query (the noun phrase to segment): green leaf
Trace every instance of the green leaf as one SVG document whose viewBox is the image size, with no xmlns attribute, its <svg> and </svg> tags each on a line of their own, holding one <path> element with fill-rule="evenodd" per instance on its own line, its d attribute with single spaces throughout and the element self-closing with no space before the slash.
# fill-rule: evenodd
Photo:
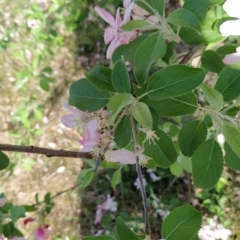
<svg viewBox="0 0 240 240">
<path fill-rule="evenodd" d="M 240 157 L 240 130 L 231 124 L 229 123 L 225 123 L 223 127 L 223 134 L 227 143 L 231 146 L 232 150 L 235 152 L 238 157 Z"/>
<path fill-rule="evenodd" d="M 148 78 L 149 70 L 152 64 L 156 62 L 157 60 L 165 55 L 166 51 L 166 46 L 165 41 L 162 36 L 159 32 L 155 32 L 147 37 L 141 44 L 137 50 L 135 55 L 133 64 L 134 66 L 134 74 L 137 81 L 140 85 L 144 85 L 143 84 Z"/>
<path fill-rule="evenodd" d="M 112 62 L 114 65 L 117 61 L 122 59 L 122 55 L 123 56 L 125 61 L 130 61 L 132 62 L 134 58 L 136 52 L 139 46 L 147 37 L 147 35 L 142 35 L 137 38 L 129 43 L 130 44 L 126 44 L 119 46 L 113 53 L 112 58 Z"/>
<path fill-rule="evenodd" d="M 228 66 L 223 69 L 220 74 L 219 77 L 215 86 L 215 89 L 220 92 L 223 96 L 224 97 L 224 101 L 230 101 L 234 99 L 239 96 L 240 92 L 240 64 L 236 64 L 234 65 Z"/>
<path fill-rule="evenodd" d="M 207 11 L 210 6 L 218 4 L 224 1 L 222 0 L 200 0 L 202 1 L 196 0 L 185 0 L 184 3 L 183 8 L 187 9 L 191 11 L 198 16 L 198 17 L 201 21 L 205 16 Z"/>
<path fill-rule="evenodd" d="M 108 236 L 102 235 L 100 236 L 93 236 L 95 237 L 89 236 L 85 237 L 81 240 L 117 240 L 115 238 Z"/>
<path fill-rule="evenodd" d="M 70 95 L 68 101 L 69 104 L 83 111 L 86 111 L 91 112 L 96 111 L 106 106 L 110 98 L 110 94 L 109 93 L 105 91 L 101 91 L 96 88 L 86 79 L 81 79 L 71 85 L 69 91 L 70 91 Z"/>
<path fill-rule="evenodd" d="M 8 156 L 4 153 L 1 151 L 0 152 L 0 170 L 6 169 L 9 165 L 10 162 Z"/>
<path fill-rule="evenodd" d="M 122 93 L 130 93 L 131 91 L 131 85 L 130 80 L 127 69 L 123 60 L 119 60 L 114 66 L 113 68 L 112 77 L 112 82 L 113 86 L 117 92 Z"/>
<path fill-rule="evenodd" d="M 130 21 L 122 26 L 121 28 L 125 31 L 131 31 L 138 30 L 149 29 L 147 28 L 154 26 L 148 22 L 144 20 L 133 20 L 131 21 Z"/>
<path fill-rule="evenodd" d="M 99 66 L 96 66 L 92 71 L 86 74 L 85 74 L 87 78 L 97 89 L 107 91 L 112 91 L 114 92 L 115 90 L 112 85 L 111 78 L 112 74 L 112 70 L 108 68 Z"/>
<path fill-rule="evenodd" d="M 16 222 L 19 218 L 21 218 L 25 217 L 25 208 L 22 206 L 13 206 L 10 210 L 10 214 L 12 222 Z"/>
<path fill-rule="evenodd" d="M 121 168 L 117 170 L 116 170 L 112 176 L 111 181 L 111 185 L 114 190 L 118 184 L 120 184 L 122 179 L 121 178 Z"/>
<path fill-rule="evenodd" d="M 110 100 L 108 103 L 107 107 L 109 112 L 111 112 L 111 118 L 110 116 L 111 123 L 114 123 L 115 121 L 116 116 L 119 114 L 122 109 L 126 107 L 129 103 L 131 98 L 131 94 L 121 93 L 120 94 L 114 95 Z"/>
<path fill-rule="evenodd" d="M 11 238 L 13 236 L 15 228 L 13 222 L 10 222 L 4 225 L 3 226 L 3 235 L 8 238 Z"/>
<path fill-rule="evenodd" d="M 220 56 L 217 52 L 211 50 L 207 50 L 202 54 L 201 59 L 202 67 L 206 70 L 211 72 L 220 73 L 225 66 Z"/>
<path fill-rule="evenodd" d="M 178 161 L 175 161 L 170 167 L 170 171 L 174 176 L 179 177 L 181 176 L 183 172 L 183 168 L 182 167 Z"/>
<path fill-rule="evenodd" d="M 181 154 L 179 161 L 180 164 L 185 171 L 189 173 L 192 173 L 192 164 L 191 159 L 182 155 Z"/>
<path fill-rule="evenodd" d="M 51 193 L 47 193 L 44 197 L 45 207 L 46 214 L 47 212 L 49 214 L 51 211 L 51 206 L 52 208 L 51 203 L 51 196 L 50 198 Z"/>
<path fill-rule="evenodd" d="M 220 56 L 221 58 L 225 57 L 225 55 L 233 53 L 237 52 L 236 51 L 237 46 L 235 45 L 226 45 L 219 47 L 216 51 Z"/>
<path fill-rule="evenodd" d="M 153 9 L 157 11 L 160 15 L 161 16 L 163 16 L 163 14 L 165 10 L 165 0 L 145 0 L 145 2 L 149 4 L 152 8 Z M 153 13 L 152 11 L 152 15 L 155 15 L 154 11 Z M 138 5 L 138 0 L 137 3 Z"/>
<path fill-rule="evenodd" d="M 162 59 L 165 63 L 169 64 L 171 59 L 174 54 L 174 51 L 176 43 L 174 42 L 168 42 L 167 41 L 166 46 L 167 47 L 165 55 L 162 57 Z"/>
<path fill-rule="evenodd" d="M 196 31 L 201 32 L 201 24 L 198 18 L 195 14 L 188 10 L 183 8 L 181 8 L 173 11 L 167 16 L 166 20 L 173 25 L 179 27 L 187 27 L 191 28 Z"/>
<path fill-rule="evenodd" d="M 203 82 L 205 75 L 202 69 L 193 68 L 181 65 L 173 65 L 175 66 L 170 66 L 160 70 L 153 74 L 149 80 L 148 87 L 148 94 L 151 99 L 157 101 L 168 98 L 180 96 L 185 94 L 193 90 L 197 87 Z"/>
<path fill-rule="evenodd" d="M 159 166 L 163 168 L 168 168 L 176 161 L 177 157 L 177 153 L 174 145 L 171 139 L 166 133 L 159 129 L 155 131 L 155 132 L 159 139 L 154 141 L 156 142 L 154 143 L 147 141 L 145 141 L 144 146 L 144 155 L 148 156 L 149 157 Z M 146 134 L 142 132 L 139 132 L 138 136 L 139 140 L 139 143 L 143 144 L 144 139 L 146 138 Z"/>
<path fill-rule="evenodd" d="M 204 96 L 210 105 L 212 107 L 216 109 L 216 110 L 220 110 L 223 106 L 224 104 L 223 97 L 218 91 L 213 88 L 210 87 L 205 84 L 203 84 L 201 85 L 203 92 Z"/>
<path fill-rule="evenodd" d="M 182 153 L 186 156 L 192 156 L 195 151 L 202 142 L 204 142 L 207 136 L 207 126 L 205 122 L 203 121 L 197 120 L 193 120 L 184 125 L 180 131 L 178 138 L 179 147 L 180 147 Z"/>
<path fill-rule="evenodd" d="M 196 96 L 191 92 L 190 92 L 186 94 L 178 97 L 165 99 L 159 101 L 155 101 L 151 100 L 148 96 L 141 99 L 140 101 L 144 102 L 145 103 L 150 107 L 154 109 L 160 116 L 180 116 L 184 115 L 193 114 L 196 110 L 198 106 Z"/>
<path fill-rule="evenodd" d="M 228 166 L 229 167 L 235 170 L 240 170 L 240 156 L 239 158 L 235 152 L 234 152 L 229 144 L 225 142 L 224 146 L 225 152 L 225 161 Z"/>
<path fill-rule="evenodd" d="M 140 235 L 131 230 L 124 222 L 121 218 L 122 217 L 117 217 L 116 220 L 116 228 L 117 234 L 120 240 L 125 240 L 129 239 L 134 240 L 143 240 L 145 237 L 145 235 Z"/>
<path fill-rule="evenodd" d="M 82 180 L 82 187 L 83 189 L 87 187 L 88 185 L 89 187 L 89 185 L 93 180 L 95 176 L 95 174 L 93 170 L 92 171 L 88 171 L 85 175 Z"/>
<path fill-rule="evenodd" d="M 153 121 L 151 113 L 148 107 L 145 103 L 139 102 L 133 106 L 132 112 L 133 116 L 141 125 L 150 129 L 152 129 L 153 125 Z"/>
<path fill-rule="evenodd" d="M 220 147 L 217 142 L 213 139 L 209 139 L 201 144 L 194 153 L 192 157 L 192 169 L 193 179 L 195 186 L 204 189 L 209 189 L 214 187 L 218 181 L 222 173 L 223 167 L 223 160 L 222 151 Z"/>
<path fill-rule="evenodd" d="M 115 135 L 114 140 L 117 145 L 119 149 L 124 148 L 130 143 L 132 137 L 131 132 L 131 123 L 130 116 L 124 116 L 124 117 L 120 122 L 115 131 Z"/>
<path fill-rule="evenodd" d="M 202 220 L 202 215 L 200 211 L 198 211 L 194 208 L 188 204 L 186 204 L 173 210 L 165 219 L 163 222 L 162 229 L 162 237 L 166 240 L 178 240 L 182 239 L 186 240 L 190 240 L 196 235 L 199 230 L 201 226 Z"/>
<path fill-rule="evenodd" d="M 23 205 L 23 206 L 25 210 L 25 212 L 35 212 L 38 208 L 34 205 Z"/>
<path fill-rule="evenodd" d="M 40 87 L 45 91 L 49 91 L 50 89 L 49 82 L 44 79 L 40 79 Z"/>
</svg>

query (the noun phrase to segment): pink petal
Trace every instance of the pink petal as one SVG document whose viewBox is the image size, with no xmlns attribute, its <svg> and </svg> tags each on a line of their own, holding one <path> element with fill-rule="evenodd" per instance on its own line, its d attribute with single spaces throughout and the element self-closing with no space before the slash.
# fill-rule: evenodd
<svg viewBox="0 0 240 240">
<path fill-rule="evenodd" d="M 104 35 L 104 40 L 105 44 L 109 44 L 113 39 L 116 35 L 117 34 L 115 29 L 111 27 L 107 27 L 105 30 Z"/>
<path fill-rule="evenodd" d="M 123 4 L 124 8 L 127 8 L 130 4 L 132 0 L 123 0 Z"/>
<path fill-rule="evenodd" d="M 231 20 L 225 21 L 222 25 L 221 23 L 220 30 L 221 34 L 224 36 L 229 36 L 231 35 L 236 36 L 240 35 L 240 19 L 238 20 Z"/>
<path fill-rule="evenodd" d="M 1 199 L 0 197 L 0 207 L 3 207 L 4 206 L 6 202 L 6 198 L 2 197 Z"/>
<path fill-rule="evenodd" d="M 132 2 L 127 8 L 124 15 L 123 20 L 121 24 L 121 26 L 125 24 L 130 21 L 131 13 L 134 6 L 134 2 Z"/>
<path fill-rule="evenodd" d="M 105 155 L 105 158 L 107 161 L 116 162 L 123 164 L 135 164 L 136 162 L 136 157 L 134 153 L 125 149 L 121 149 L 119 150 L 107 151 Z"/>
<path fill-rule="evenodd" d="M 106 57 L 108 59 L 110 59 L 114 51 L 118 45 L 117 46 L 118 39 L 116 36 L 112 41 L 108 47 Z"/>
<path fill-rule="evenodd" d="M 67 102 L 63 101 L 61 103 L 62 107 L 63 107 L 70 112 L 74 112 L 76 110 L 74 108 L 70 106 Z"/>
<path fill-rule="evenodd" d="M 81 116 L 81 114 L 76 113 L 72 113 L 67 115 L 66 115 L 61 118 L 61 121 L 64 126 L 68 128 L 73 128 L 77 126 L 77 121 L 80 120 Z"/>
<path fill-rule="evenodd" d="M 223 63 L 229 65 L 233 64 L 238 63 L 240 62 L 240 46 L 239 48 L 238 46 L 237 51 L 236 53 L 228 54 L 223 58 Z"/>
<path fill-rule="evenodd" d="M 116 15 L 116 17 L 115 28 L 119 28 L 121 24 L 122 20 L 121 16 L 120 15 L 120 9 L 118 8 Z"/>
<path fill-rule="evenodd" d="M 223 3 L 223 8 L 230 17 L 235 17 L 240 18 L 240 0 L 226 0 L 224 4 Z"/>
<path fill-rule="evenodd" d="M 111 14 L 105 10 L 97 6 L 95 6 L 95 10 L 103 20 L 104 20 L 108 23 L 114 28 L 115 28 L 115 21 L 113 16 L 111 15 L 113 14 Z"/>
</svg>

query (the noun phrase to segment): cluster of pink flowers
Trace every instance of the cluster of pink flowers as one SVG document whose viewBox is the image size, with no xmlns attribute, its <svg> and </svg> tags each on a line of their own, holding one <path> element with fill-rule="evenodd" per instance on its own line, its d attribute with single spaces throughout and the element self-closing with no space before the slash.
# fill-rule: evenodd
<svg viewBox="0 0 240 240">
<path fill-rule="evenodd" d="M 237 19 L 232 20 L 228 20 L 223 23 L 220 27 L 220 31 L 223 36 L 240 36 L 240 0 L 226 0 L 226 1 L 223 6 L 224 9 L 229 16 Z M 228 54 L 224 57 L 223 62 L 226 64 L 232 64 L 239 63 L 240 61 L 240 48 L 239 46 L 236 50 L 236 53 Z"/>
<path fill-rule="evenodd" d="M 112 197 L 109 195 L 107 195 L 107 200 L 103 203 L 97 206 L 96 216 L 95 219 L 94 223 L 97 224 L 101 223 L 101 221 L 103 216 L 103 212 L 105 211 L 109 211 L 116 212 L 117 208 L 117 202 L 114 201 L 114 197 Z"/>
</svg>

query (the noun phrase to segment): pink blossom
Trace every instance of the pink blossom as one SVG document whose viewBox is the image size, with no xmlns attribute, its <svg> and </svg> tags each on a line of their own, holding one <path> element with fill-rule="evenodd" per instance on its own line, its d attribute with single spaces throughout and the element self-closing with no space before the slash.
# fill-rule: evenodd
<svg viewBox="0 0 240 240">
<path fill-rule="evenodd" d="M 103 216 L 103 212 L 106 211 L 116 212 L 117 208 L 117 202 L 114 201 L 114 197 L 111 197 L 108 193 L 107 198 L 107 200 L 103 203 L 97 206 L 96 216 L 95 219 L 94 223 L 96 224 L 101 223 L 101 220 Z"/>
<path fill-rule="evenodd" d="M 0 207 L 3 207 L 4 206 L 6 202 L 6 198 L 0 198 Z"/>
<path fill-rule="evenodd" d="M 33 232 L 34 238 L 34 240 L 44 240 L 48 239 L 49 233 L 49 225 L 45 225 L 41 227 L 39 227 Z"/>
<path fill-rule="evenodd" d="M 136 31 L 132 31 L 126 32 L 121 29 L 121 26 L 125 24 L 130 21 L 131 12 L 134 4 L 133 1 L 127 8 L 124 15 L 123 20 L 122 19 L 120 15 L 120 9 L 117 10 L 116 16 L 115 20 L 114 18 L 110 13 L 103 9 L 97 6 L 96 5 L 95 10 L 103 20 L 105 20 L 110 26 L 106 28 L 104 34 L 104 38 L 105 44 L 109 44 L 109 46 L 107 50 L 107 58 L 110 59 L 114 50 L 119 46 L 128 43 L 137 37 L 137 33 Z"/>
<path fill-rule="evenodd" d="M 100 140 L 100 135 L 98 131 L 98 124 L 97 120 L 91 120 L 91 121 L 87 123 L 84 129 L 83 134 L 79 142 L 82 146 L 81 152 L 88 152 L 93 151 L 94 146 L 98 144 Z"/>
<path fill-rule="evenodd" d="M 237 47 L 236 49 L 236 53 L 228 54 L 223 58 L 224 65 L 225 64 L 229 65 L 233 64 L 238 63 L 240 62 L 240 47 Z"/>
<path fill-rule="evenodd" d="M 228 36 L 232 35 L 236 36 L 240 35 L 240 10 L 239 12 L 240 6 L 240 0 L 228 0 L 223 4 L 223 8 L 230 17 L 234 17 L 239 19 L 233 20 L 229 20 L 224 22 L 220 27 L 220 31 L 223 36 Z"/>
</svg>

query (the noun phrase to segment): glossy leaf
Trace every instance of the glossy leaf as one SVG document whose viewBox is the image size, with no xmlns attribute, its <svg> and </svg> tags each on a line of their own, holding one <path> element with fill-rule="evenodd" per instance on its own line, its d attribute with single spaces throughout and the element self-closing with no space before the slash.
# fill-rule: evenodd
<svg viewBox="0 0 240 240">
<path fill-rule="evenodd" d="M 133 116 L 141 125 L 150 129 L 152 129 L 153 125 L 153 121 L 151 113 L 148 107 L 145 103 L 139 102 L 133 106 L 132 112 Z"/>
<path fill-rule="evenodd" d="M 112 73 L 112 83 L 115 90 L 120 93 L 130 93 L 131 89 L 131 85 L 130 80 L 127 69 L 123 60 L 120 60 L 114 65 Z"/>
<path fill-rule="evenodd" d="M 0 152 L 0 170 L 6 169 L 9 165 L 10 162 L 8 156 L 4 153 L 1 151 Z"/>
<path fill-rule="evenodd" d="M 145 235 L 140 235 L 131 230 L 124 222 L 121 218 L 122 217 L 117 217 L 116 220 L 116 228 L 117 234 L 119 238 L 119 240 L 125 240 L 129 239 L 134 240 L 143 240 L 145 237 Z"/>
<path fill-rule="evenodd" d="M 200 211 L 198 211 L 194 208 L 188 204 L 186 204 L 173 210 L 165 219 L 163 222 L 162 229 L 162 237 L 166 240 L 178 240 L 182 239 L 189 240 L 193 238 L 197 233 L 199 230 L 201 226 L 202 220 L 202 215 Z"/>
<path fill-rule="evenodd" d="M 158 101 L 151 100 L 149 97 L 145 97 L 140 100 L 145 103 L 149 106 L 153 108 L 160 116 L 178 116 L 192 114 L 195 112 L 198 106 L 196 96 L 191 92 L 187 93 L 187 94 L 177 97 L 165 99 Z"/>
<path fill-rule="evenodd" d="M 110 98 L 110 94 L 109 93 L 105 91 L 101 91 L 96 88 L 86 79 L 82 79 L 78 81 L 73 83 L 70 87 L 69 92 L 70 90 L 70 95 L 68 101 L 69 104 L 83 111 L 86 111 L 91 112 L 96 111 L 107 105 L 108 102 Z"/>
<path fill-rule="evenodd" d="M 113 124 L 115 121 L 116 116 L 120 113 L 120 111 L 128 105 L 131 98 L 131 95 L 126 93 L 119 93 L 121 94 L 114 95 L 110 100 L 108 103 L 107 108 L 111 115 L 110 119 Z"/>
<path fill-rule="evenodd" d="M 117 185 L 121 183 L 121 169 L 119 169 L 115 171 L 112 176 L 111 181 L 111 185 L 113 189 L 115 189 Z"/>
<path fill-rule="evenodd" d="M 193 181 L 196 187 L 198 187 L 204 189 L 209 189 L 214 187 L 218 181 L 222 173 L 223 167 L 223 158 L 222 151 L 220 147 L 217 142 L 213 139 L 209 139 L 201 144 L 194 153 L 192 157 L 192 167 Z"/>
<path fill-rule="evenodd" d="M 195 14 L 188 10 L 183 8 L 181 8 L 173 11 L 167 16 L 166 20 L 173 25 L 179 27 L 187 27 L 191 28 L 196 31 L 200 32 L 201 30 L 201 26 L 200 22 L 198 18 Z"/>
<path fill-rule="evenodd" d="M 204 142 L 207 136 L 207 126 L 205 122 L 203 121 L 198 120 L 194 120 L 185 124 L 180 131 L 178 138 L 179 148 L 180 146 L 181 151 L 184 155 L 189 157 L 192 156 L 195 151 L 202 142 Z"/>
<path fill-rule="evenodd" d="M 137 38 L 129 43 L 130 44 L 125 44 L 120 46 L 113 52 L 112 59 L 113 64 L 115 64 L 117 61 L 122 59 L 122 57 L 123 57 L 125 61 L 130 61 L 132 62 L 134 58 L 136 52 L 139 46 L 147 37 L 147 35 L 142 35 Z"/>
<path fill-rule="evenodd" d="M 176 161 L 177 157 L 177 153 L 174 145 L 171 139 L 166 133 L 159 129 L 155 132 L 159 139 L 154 141 L 156 142 L 155 143 L 147 141 L 145 141 L 144 146 L 144 155 L 148 156 L 159 166 L 163 168 L 168 168 Z M 139 143 L 143 143 L 144 140 L 146 136 L 143 132 L 139 132 L 138 136 L 139 138 Z"/>
<path fill-rule="evenodd" d="M 225 123 L 223 127 L 223 134 L 227 143 L 231 146 L 232 150 L 235 152 L 238 157 L 240 157 L 240 130 L 236 127 L 229 123 Z"/>
<path fill-rule="evenodd" d="M 240 95 L 240 64 L 236 64 L 234 65 L 228 66 L 223 69 L 220 74 L 215 86 L 215 89 L 220 92 L 223 96 L 224 97 L 224 101 L 230 101 L 234 99 Z"/>
<path fill-rule="evenodd" d="M 234 152 L 229 144 L 225 142 L 224 146 L 225 152 L 225 161 L 228 166 L 229 167 L 235 170 L 240 170 L 240 156 L 239 158 L 235 152 Z"/>
<path fill-rule="evenodd" d="M 119 149 L 124 148 L 130 143 L 132 136 L 131 131 L 131 123 L 130 116 L 124 116 L 124 117 L 120 122 L 115 131 L 115 136 L 114 140 L 117 145 Z"/>
<path fill-rule="evenodd" d="M 148 78 L 149 70 L 152 64 L 156 62 L 157 60 L 165 55 L 166 51 L 166 46 L 165 42 L 163 38 L 159 32 L 155 32 L 147 37 L 141 44 L 137 50 L 135 55 L 133 64 L 134 66 L 134 74 L 137 81 L 140 85 L 143 85 L 144 83 Z"/>
<path fill-rule="evenodd" d="M 133 20 L 131 21 L 130 21 L 122 26 L 121 28 L 125 31 L 131 31 L 135 30 L 148 29 L 148 28 L 154 26 L 148 22 L 144 20 Z"/>
<path fill-rule="evenodd" d="M 214 109 L 219 110 L 223 107 L 224 104 L 223 97 L 218 91 L 213 88 L 210 87 L 205 84 L 201 84 L 204 96 L 212 108 L 216 108 Z"/>
<path fill-rule="evenodd" d="M 113 88 L 111 80 L 112 70 L 109 68 L 98 66 L 96 66 L 93 70 L 86 74 L 85 74 L 87 78 L 94 86 L 100 90 L 109 91 L 115 91 L 115 89 Z"/>
<path fill-rule="evenodd" d="M 205 75 L 203 69 L 193 68 L 181 65 L 173 65 L 175 66 L 170 66 L 160 70 L 153 74 L 149 80 L 148 87 L 147 91 L 149 96 L 152 100 L 158 101 L 164 99 L 178 96 L 183 95 L 193 90 L 197 87 L 203 82 Z"/>
<path fill-rule="evenodd" d="M 220 73 L 221 71 L 225 66 L 220 56 L 217 52 L 210 50 L 208 50 L 204 52 L 201 57 L 201 61 L 202 67 L 206 70 L 211 72 Z"/>
</svg>

